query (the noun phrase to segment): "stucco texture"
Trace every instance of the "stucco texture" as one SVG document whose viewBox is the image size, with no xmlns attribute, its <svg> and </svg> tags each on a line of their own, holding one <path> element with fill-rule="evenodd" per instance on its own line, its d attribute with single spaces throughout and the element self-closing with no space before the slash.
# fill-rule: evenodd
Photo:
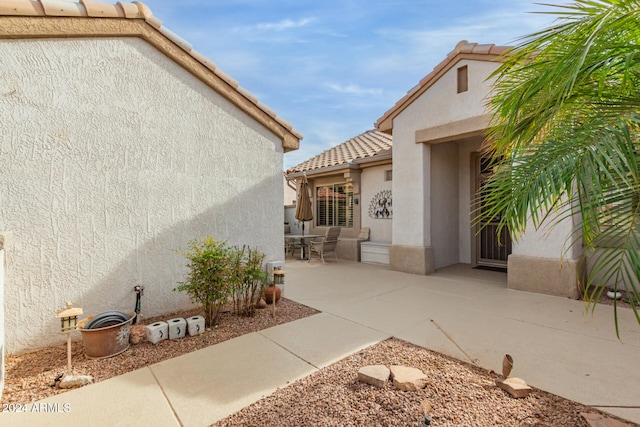
<svg viewBox="0 0 640 427">
<path fill-rule="evenodd" d="M 363 169 L 361 179 L 361 216 L 362 214 L 361 227 L 370 227 L 370 240 L 378 242 L 391 243 L 392 239 L 392 218 L 372 218 L 369 213 L 369 206 L 375 199 L 377 195 L 384 191 L 392 191 L 392 180 L 385 181 L 385 171 L 392 169 L 391 165 L 385 165 Z"/>
<path fill-rule="evenodd" d="M 171 312 L 190 304 L 185 296 L 172 290 L 184 276 L 184 258 L 174 252 L 190 240 L 212 234 L 231 243 L 255 245 L 267 254 L 267 260 L 282 259 L 282 141 L 217 93 L 141 39 L 132 38 L 0 40 L 0 126 L 3 136 L 0 144 L 3 172 L 0 176 L 0 230 L 12 231 L 14 237 L 5 286 L 5 347 L 9 353 L 25 351 L 64 341 L 53 313 L 70 300 L 88 315 L 111 309 L 134 310 L 134 285 L 145 286 L 141 309 L 146 317 Z"/>
<path fill-rule="evenodd" d="M 428 90 L 398 114 L 394 121 L 393 137 L 394 143 L 394 165 L 403 165 L 394 169 L 393 193 L 395 205 L 393 223 L 393 244 L 402 246 L 433 247 L 436 269 L 453 263 L 470 261 L 470 244 L 471 222 L 469 216 L 469 201 L 471 194 L 469 187 L 469 165 L 468 138 L 458 139 L 453 133 L 451 140 L 437 144 L 416 143 L 416 133 L 422 130 L 436 128 L 487 115 L 486 98 L 492 84 L 488 78 L 498 65 L 493 62 L 462 60 L 453 65 L 429 86 Z M 461 66 L 468 66 L 468 91 L 457 94 L 457 69 Z M 450 131 L 456 132 L 455 125 Z"/>
</svg>

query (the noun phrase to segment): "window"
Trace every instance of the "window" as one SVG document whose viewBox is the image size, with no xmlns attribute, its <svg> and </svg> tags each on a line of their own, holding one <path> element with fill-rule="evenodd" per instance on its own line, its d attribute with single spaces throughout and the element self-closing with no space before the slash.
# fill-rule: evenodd
<svg viewBox="0 0 640 427">
<path fill-rule="evenodd" d="M 316 192 L 317 209 L 316 214 L 316 226 L 323 226 L 353 227 L 353 184 L 336 184 L 325 186 L 317 187 Z"/>
<path fill-rule="evenodd" d="M 457 70 L 457 93 L 460 93 L 468 91 L 468 68 L 465 64 L 465 66 L 459 67 Z"/>
<path fill-rule="evenodd" d="M 392 170 L 385 170 L 384 173 L 384 181 L 392 181 Z"/>
</svg>

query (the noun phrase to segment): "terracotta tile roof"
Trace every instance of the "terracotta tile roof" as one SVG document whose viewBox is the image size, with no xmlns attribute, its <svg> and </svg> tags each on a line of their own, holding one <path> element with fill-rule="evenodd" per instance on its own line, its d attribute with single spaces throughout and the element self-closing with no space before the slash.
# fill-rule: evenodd
<svg viewBox="0 0 640 427">
<path fill-rule="evenodd" d="M 392 149 L 392 137 L 389 135 L 376 130 L 369 130 L 323 152 L 287 170 L 287 174 L 314 170 L 347 163 L 354 160 L 372 157 L 385 151 Z"/>
<path fill-rule="evenodd" d="M 284 150 L 296 149 L 302 134 L 295 130 L 289 122 L 277 116 L 275 112 L 259 102 L 256 98 L 243 88 L 239 87 L 238 82 L 217 68 L 215 64 L 193 49 L 189 43 L 162 25 L 162 21 L 154 17 L 150 9 L 142 2 L 118 2 L 114 4 L 104 3 L 91 0 L 82 0 L 75 2 L 64 0 L 0 0 L 0 17 L 16 17 L 53 18 L 57 17 L 104 18 L 128 20 L 141 20 L 153 28 L 205 67 L 213 74 L 228 84 L 236 94 L 240 96 L 251 105 L 276 122 L 291 135 L 288 139 L 290 144 Z M 20 25 L 20 30 L 10 30 L 8 24 L 4 30 L 0 24 L 0 38 L 42 37 L 48 35 L 40 33 L 29 34 L 29 31 L 38 32 L 36 28 L 31 29 L 24 25 Z M 60 33 L 54 36 L 73 37 L 75 33 L 59 29 Z M 108 36 L 117 34 L 107 34 L 106 27 L 100 27 L 104 34 L 91 34 L 95 36 L 103 35 Z M 238 104 L 236 95 L 231 101 Z M 139 34 L 132 34 L 136 36 L 145 37 Z"/>
<path fill-rule="evenodd" d="M 402 98 L 390 109 L 381 117 L 376 121 L 376 128 L 381 131 L 391 133 L 393 126 L 393 119 L 424 92 L 447 71 L 462 59 L 470 59 L 484 61 L 500 61 L 502 56 L 510 50 L 512 46 L 497 46 L 493 44 L 485 44 L 471 43 L 463 39 L 455 46 L 454 50 L 449 53 L 446 58 L 435 67 L 432 72 L 427 75 Z"/>
</svg>

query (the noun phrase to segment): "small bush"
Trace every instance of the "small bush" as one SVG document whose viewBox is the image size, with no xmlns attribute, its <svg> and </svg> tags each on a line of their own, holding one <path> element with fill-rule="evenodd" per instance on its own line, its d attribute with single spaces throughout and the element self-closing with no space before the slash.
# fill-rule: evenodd
<svg viewBox="0 0 640 427">
<path fill-rule="evenodd" d="M 238 251 L 239 256 L 236 263 L 235 272 L 236 277 L 233 296 L 234 302 L 234 313 L 237 315 L 249 316 L 251 317 L 255 315 L 256 306 L 262 294 L 265 279 L 267 278 L 267 274 L 264 270 L 263 264 L 265 255 L 257 249 L 253 249 L 249 247 L 244 247 Z"/>
<path fill-rule="evenodd" d="M 238 315 L 251 316 L 255 315 L 255 308 L 262 294 L 265 280 L 267 276 L 263 266 L 265 255 L 258 250 L 245 246 L 241 248 L 228 246 L 226 241 L 216 241 L 212 235 L 198 240 L 189 241 L 187 252 L 177 252 L 189 259 L 186 267 L 190 270 L 184 282 L 180 282 L 174 290 L 186 292 L 192 301 L 201 305 L 205 312 L 205 321 L 208 326 L 216 325 L 220 317 L 222 308 L 227 301 L 233 299 L 234 313 Z"/>
<path fill-rule="evenodd" d="M 187 267 L 189 271 L 187 278 L 184 282 L 178 282 L 178 287 L 173 290 L 186 292 L 192 301 L 201 305 L 205 312 L 205 321 L 208 326 L 212 326 L 218 323 L 222 307 L 229 299 L 233 293 L 234 269 L 234 250 L 227 246 L 226 241 L 216 241 L 212 235 L 198 240 L 191 240 L 188 245 L 188 251 L 180 253 L 188 259 Z"/>
</svg>

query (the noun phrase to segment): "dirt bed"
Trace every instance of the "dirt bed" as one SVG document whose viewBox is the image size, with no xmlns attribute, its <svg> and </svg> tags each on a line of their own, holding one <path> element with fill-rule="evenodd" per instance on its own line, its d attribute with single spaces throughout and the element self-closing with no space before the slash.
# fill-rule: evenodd
<svg viewBox="0 0 640 427">
<path fill-rule="evenodd" d="M 487 371 L 400 340 L 391 338 L 350 356 L 278 391 L 229 417 L 214 424 L 213 427 L 258 426 L 301 427 L 324 426 L 426 426 L 421 402 L 428 400 L 432 408 L 428 415 L 432 426 L 525 426 L 584 427 L 590 426 L 580 414 L 589 413 L 599 416 L 606 416 L 591 408 L 534 388 L 526 398 L 514 399 L 495 385 L 496 375 Z M 402 365 L 421 369 L 429 380 L 425 389 L 417 391 L 399 391 L 389 381 L 383 389 L 359 382 L 356 374 L 362 366 L 379 365 Z"/>
<path fill-rule="evenodd" d="M 312 315 L 319 311 L 283 298 L 278 302 L 275 321 L 270 308 L 257 310 L 255 317 L 245 317 L 235 316 L 227 311 L 223 313 L 218 326 L 213 328 L 207 328 L 204 333 L 193 337 L 188 336 L 177 340 L 165 340 L 155 344 L 144 342 L 134 345 L 120 355 L 111 358 L 94 360 L 86 358 L 81 340 L 72 344 L 72 369 L 78 374 L 91 375 L 96 383 L 140 368 L 145 366 L 213 345 L 239 336 Z M 67 363 L 67 348 L 65 344 L 21 355 L 9 356 L 5 359 L 5 387 L 0 404 L 8 403 L 25 404 L 68 391 L 57 387 L 50 387 L 56 376 L 66 371 Z M 151 318 L 142 319 L 141 324 L 145 325 L 177 317 L 188 318 L 202 313 L 199 309 L 195 309 Z"/>
</svg>

